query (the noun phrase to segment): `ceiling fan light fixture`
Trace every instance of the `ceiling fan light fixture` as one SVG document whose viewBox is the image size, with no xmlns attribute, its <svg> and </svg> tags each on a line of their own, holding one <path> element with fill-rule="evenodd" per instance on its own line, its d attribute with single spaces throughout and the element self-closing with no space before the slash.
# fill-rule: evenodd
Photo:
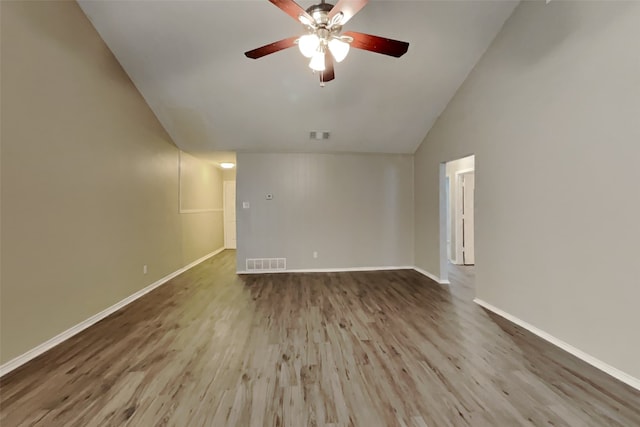
<svg viewBox="0 0 640 427">
<path fill-rule="evenodd" d="M 344 13 L 341 11 L 339 12 L 333 16 L 329 22 L 328 27 L 331 28 L 331 27 L 340 25 L 344 16 Z"/>
<path fill-rule="evenodd" d="M 298 40 L 298 46 L 300 51 L 305 57 L 309 58 L 313 57 L 317 50 L 320 44 L 320 38 L 315 34 L 308 34 L 301 36 Z"/>
<path fill-rule="evenodd" d="M 329 0 L 320 0 L 320 3 L 314 4 L 305 10 L 294 0 L 268 0 L 273 4 L 303 26 L 306 34 L 300 37 L 294 36 L 280 40 L 246 52 L 245 56 L 252 59 L 257 59 L 292 47 L 297 44 L 302 55 L 309 59 L 309 67 L 317 73 L 320 80 L 320 86 L 335 79 L 334 63 L 343 61 L 349 53 L 351 45 L 356 49 L 366 50 L 372 52 L 399 58 L 408 52 L 409 43 L 369 34 L 350 31 L 342 34 L 343 27 L 367 4 L 369 0 L 338 0 L 335 5 L 326 2 Z"/>
<path fill-rule="evenodd" d="M 333 38 L 328 42 L 328 47 L 336 62 L 342 62 L 346 57 L 349 51 L 350 47 L 349 43 L 346 42 L 338 38 Z"/>
<path fill-rule="evenodd" d="M 315 23 L 306 16 L 301 14 L 302 15 L 299 15 L 298 19 L 302 24 L 306 26 L 313 27 L 315 26 Z"/>
<path fill-rule="evenodd" d="M 325 60 L 325 54 L 323 50 L 322 49 L 318 49 L 314 54 L 311 59 L 309 63 L 309 66 L 312 70 L 317 71 L 324 71 L 326 67 Z"/>
</svg>

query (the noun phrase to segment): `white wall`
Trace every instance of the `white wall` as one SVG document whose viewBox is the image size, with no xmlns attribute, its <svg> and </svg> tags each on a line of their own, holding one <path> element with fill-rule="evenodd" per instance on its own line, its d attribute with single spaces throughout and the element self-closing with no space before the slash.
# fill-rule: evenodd
<svg viewBox="0 0 640 427">
<path fill-rule="evenodd" d="M 341 268 L 413 265 L 413 156 L 403 155 L 324 154 L 265 154 L 237 153 L 237 168 L 238 270 L 244 269 L 246 258 L 287 257 L 287 269 Z M 250 202 L 250 209 L 242 209 L 242 202 Z M 273 200 L 265 200 L 266 193 L 273 193 Z M 314 260 L 312 253 L 318 251 L 318 258 Z"/>
<path fill-rule="evenodd" d="M 476 156 L 476 237 L 477 293 L 480 298 L 636 378 L 640 378 L 640 341 L 638 337 L 640 289 L 637 268 L 640 233 L 640 194 L 637 167 L 640 150 L 640 2 L 522 2 L 415 153 L 416 219 L 416 265 L 430 271 L 439 271 L 438 204 L 438 164 L 474 152 Z"/>
</svg>

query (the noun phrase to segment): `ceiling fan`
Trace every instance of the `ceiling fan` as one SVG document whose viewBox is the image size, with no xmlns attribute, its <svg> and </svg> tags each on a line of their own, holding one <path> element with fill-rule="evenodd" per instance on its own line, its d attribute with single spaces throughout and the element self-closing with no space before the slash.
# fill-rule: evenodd
<svg viewBox="0 0 640 427">
<path fill-rule="evenodd" d="M 304 56 L 310 58 L 309 67 L 313 70 L 319 72 L 321 86 L 335 78 L 334 67 L 334 61 L 341 62 L 348 54 L 350 47 L 366 50 L 395 57 L 400 57 L 408 51 L 409 43 L 352 31 L 341 33 L 342 27 L 346 23 L 367 4 L 368 0 L 339 0 L 335 6 L 321 0 L 321 3 L 314 5 L 305 10 L 293 0 L 268 0 L 283 11 L 303 24 L 306 34 L 299 37 L 289 37 L 244 53 L 249 58 L 256 59 L 297 45 Z"/>
</svg>

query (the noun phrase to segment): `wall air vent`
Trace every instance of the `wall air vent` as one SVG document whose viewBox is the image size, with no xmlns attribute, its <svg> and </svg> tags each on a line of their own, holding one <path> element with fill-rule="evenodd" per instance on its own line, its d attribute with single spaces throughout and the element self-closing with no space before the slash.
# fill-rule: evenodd
<svg viewBox="0 0 640 427">
<path fill-rule="evenodd" d="M 251 272 L 260 272 L 279 271 L 286 270 L 286 258 L 258 258 L 254 259 L 246 259 L 246 271 Z"/>
<path fill-rule="evenodd" d="M 310 139 L 313 140 L 328 140 L 330 136 L 330 132 L 328 131 L 311 131 L 310 134 Z"/>
</svg>

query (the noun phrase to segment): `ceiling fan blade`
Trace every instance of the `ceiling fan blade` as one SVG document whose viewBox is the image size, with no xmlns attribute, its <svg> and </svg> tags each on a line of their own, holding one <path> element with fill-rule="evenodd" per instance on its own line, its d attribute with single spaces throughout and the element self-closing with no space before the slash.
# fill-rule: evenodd
<svg viewBox="0 0 640 427">
<path fill-rule="evenodd" d="M 344 16 L 340 21 L 340 25 L 344 25 L 348 21 L 368 3 L 368 0 L 340 0 L 331 10 L 328 16 L 329 22 L 333 16 L 340 12 L 342 12 Z"/>
<path fill-rule="evenodd" d="M 296 36 L 278 41 L 258 48 L 250 51 L 245 52 L 245 54 L 248 58 L 257 59 L 270 54 L 289 48 L 295 46 L 295 41 L 299 38 Z"/>
<path fill-rule="evenodd" d="M 321 83 L 328 82 L 335 79 L 334 65 L 333 58 L 330 52 L 326 51 L 325 54 L 325 70 L 322 72 L 320 72 L 320 79 Z"/>
<path fill-rule="evenodd" d="M 352 37 L 353 41 L 350 43 L 351 47 L 370 51 L 395 57 L 400 57 L 407 52 L 410 43 L 362 33 L 349 31 L 342 34 L 344 35 Z"/>
<path fill-rule="evenodd" d="M 314 22 L 314 19 L 299 5 L 295 1 L 291 0 L 268 0 L 273 4 L 289 15 L 297 21 L 299 21 L 299 16 L 302 15 L 306 17 L 310 22 Z"/>
</svg>

